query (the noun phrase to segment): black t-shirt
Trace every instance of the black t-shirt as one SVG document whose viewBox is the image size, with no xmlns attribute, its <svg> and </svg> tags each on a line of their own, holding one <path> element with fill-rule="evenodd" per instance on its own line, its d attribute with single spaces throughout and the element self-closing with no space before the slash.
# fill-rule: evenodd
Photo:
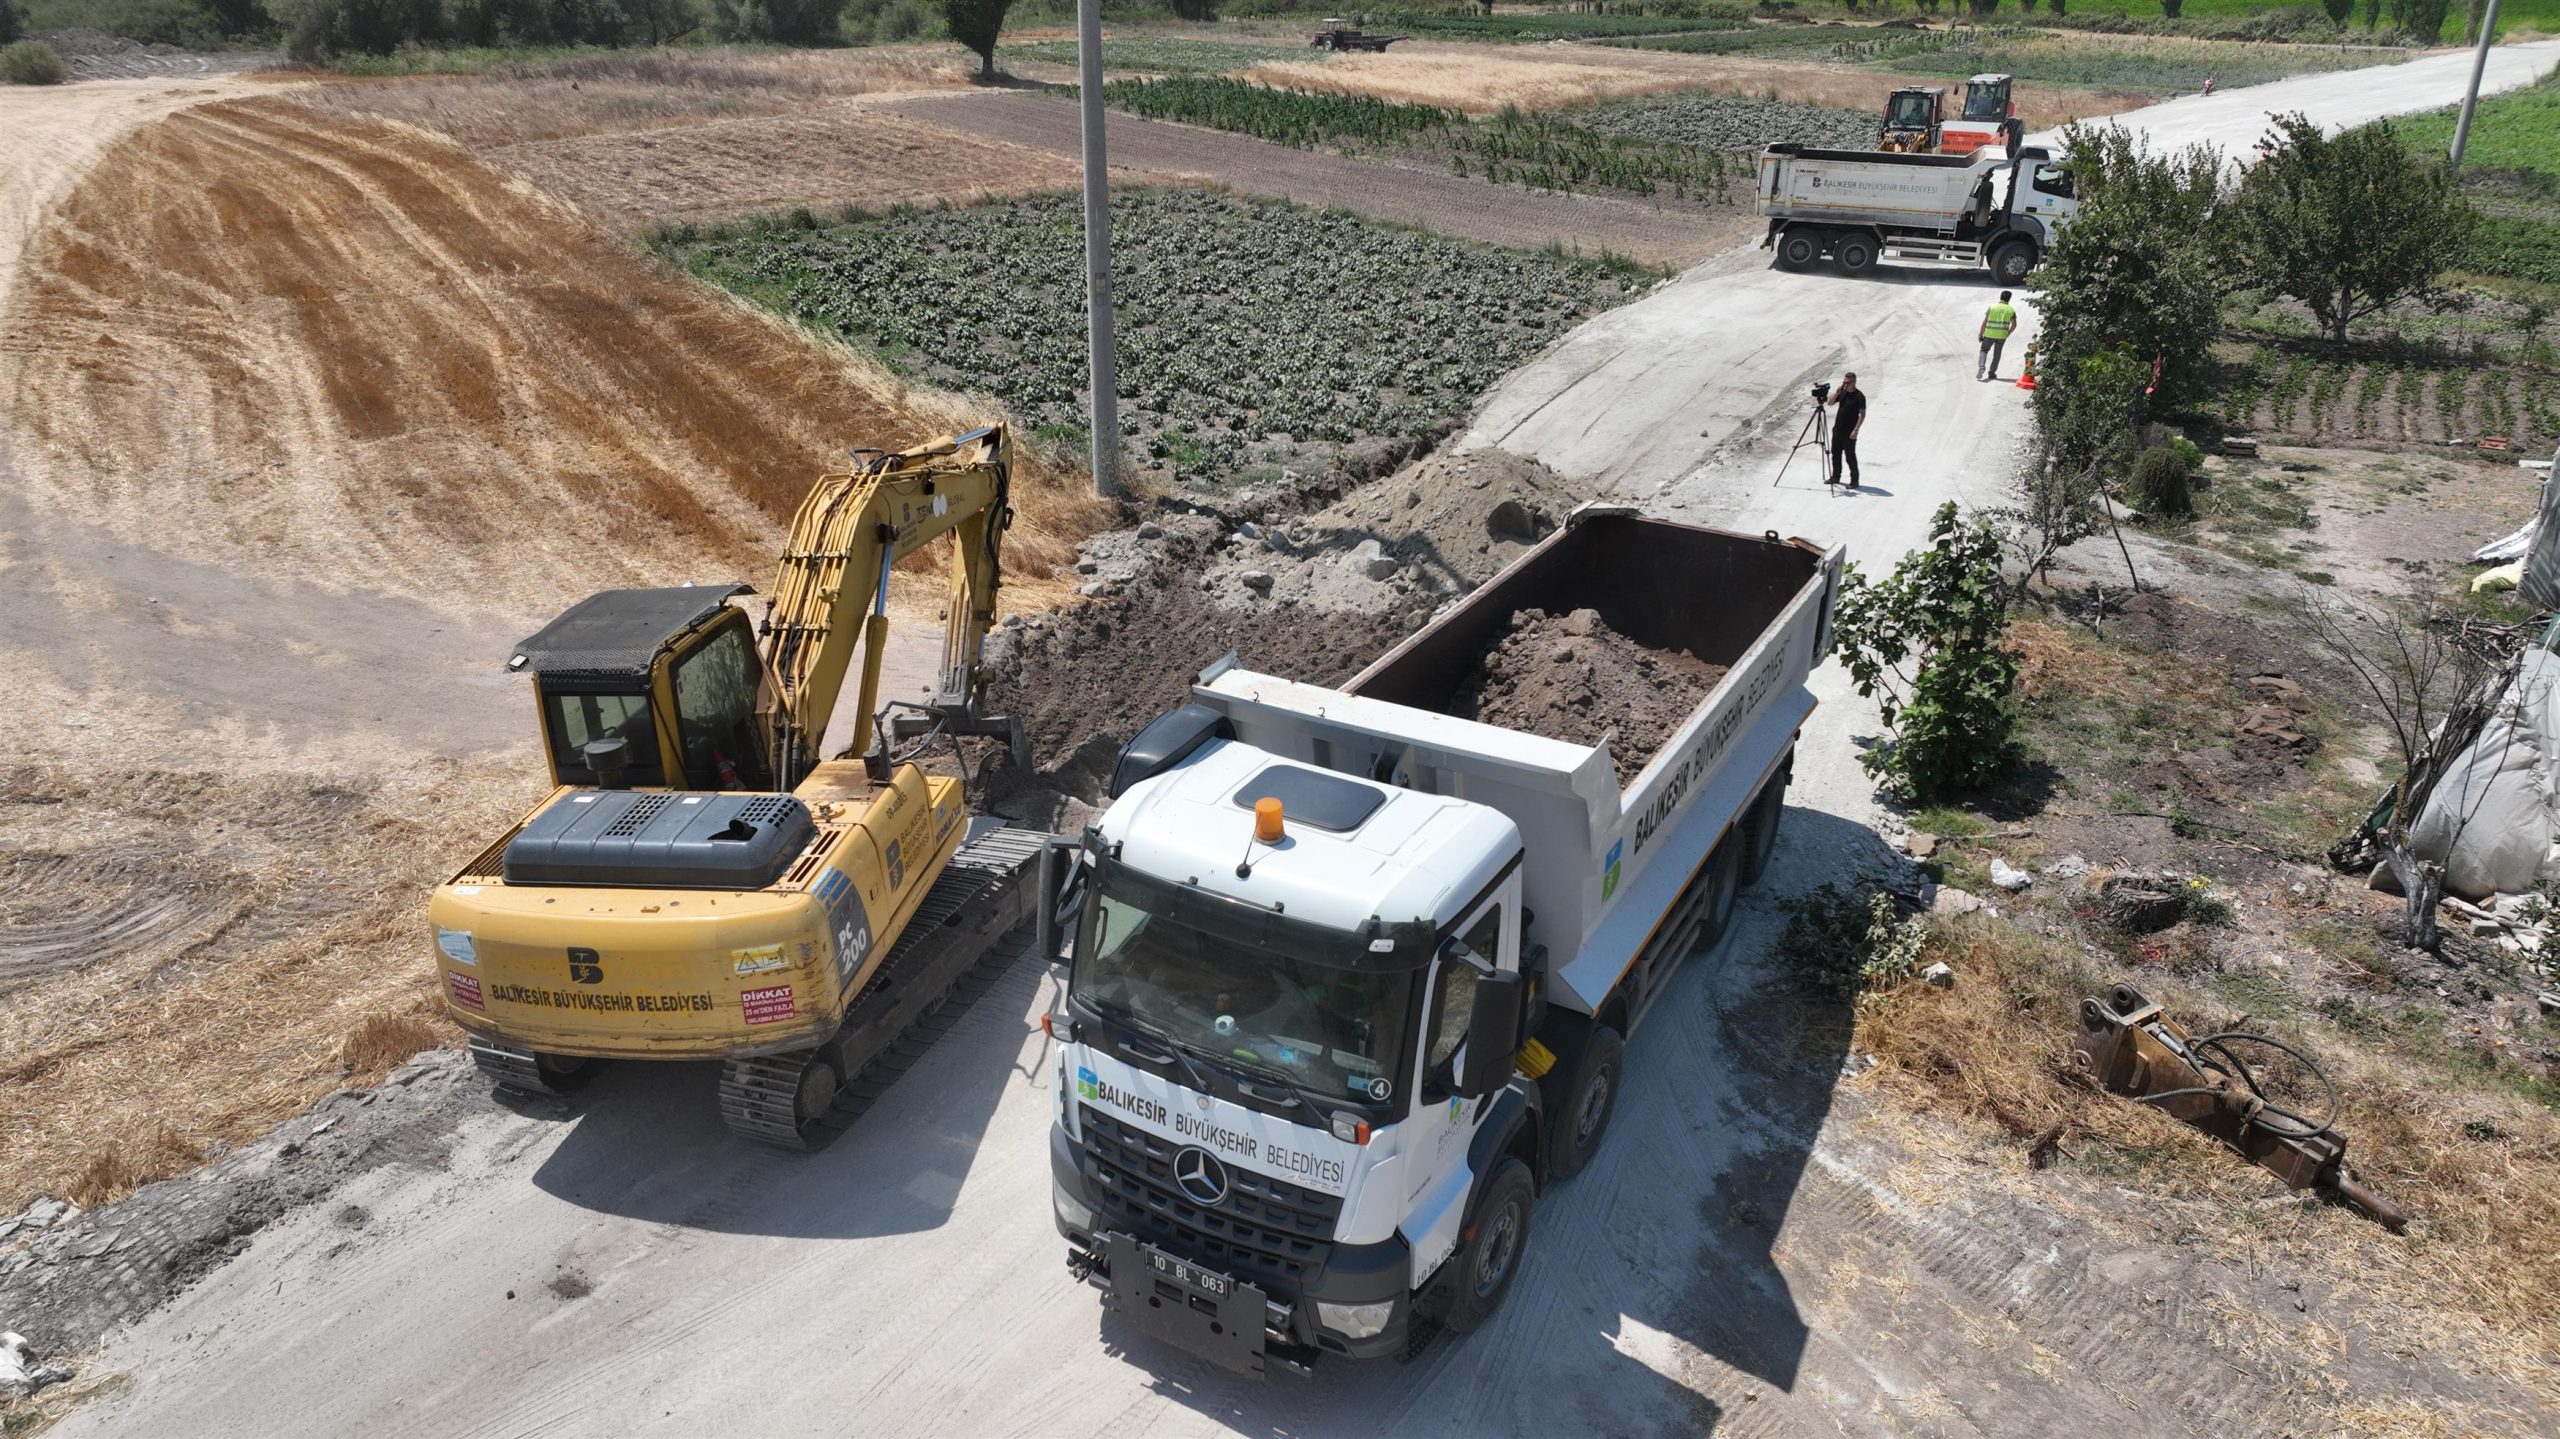
<svg viewBox="0 0 2560 1439">
<path fill-rule="evenodd" d="M 1863 391 L 1846 391 L 1837 394 L 1833 400 L 1835 433 L 1846 435 L 1855 430 L 1862 419 L 1867 405 L 1867 397 Z"/>
</svg>

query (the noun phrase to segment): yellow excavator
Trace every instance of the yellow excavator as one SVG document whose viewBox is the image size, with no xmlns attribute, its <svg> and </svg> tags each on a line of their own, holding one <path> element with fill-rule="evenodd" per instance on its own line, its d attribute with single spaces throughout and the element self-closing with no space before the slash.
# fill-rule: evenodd
<svg viewBox="0 0 2560 1439">
<path fill-rule="evenodd" d="M 819 1144 L 878 1092 L 859 1081 L 1031 918 L 1047 837 L 969 817 L 961 781 L 913 762 L 936 735 L 994 736 L 1023 751 L 1019 723 L 982 714 L 981 652 L 994 617 L 1012 456 L 1000 424 L 897 452 L 857 451 L 850 470 L 821 476 L 796 515 L 761 619 L 746 585 L 607 590 L 584 599 L 518 646 L 507 667 L 531 678 L 554 792 L 432 895 L 429 908 L 445 1001 L 482 1071 L 503 1088 L 557 1093 L 599 1059 L 724 1060 L 720 1108 L 734 1131 L 790 1148 Z M 947 534 L 954 542 L 941 680 L 932 701 L 878 708 L 890 570 L 898 559 Z M 861 661 L 848 757 L 819 757 L 857 650 Z"/>
</svg>

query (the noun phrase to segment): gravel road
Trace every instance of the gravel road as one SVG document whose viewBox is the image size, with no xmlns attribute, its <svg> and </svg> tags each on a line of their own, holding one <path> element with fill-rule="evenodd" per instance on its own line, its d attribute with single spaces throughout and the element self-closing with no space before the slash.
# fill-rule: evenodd
<svg viewBox="0 0 2560 1439">
<path fill-rule="evenodd" d="M 1890 1162 L 1854 1132 L 1860 1101 L 1830 1087 L 1841 1057 L 1774 1021 L 1751 964 L 1777 923 L 1766 897 L 1752 897 L 1733 941 L 1674 988 L 1631 1054 L 1615 1136 L 1597 1163 L 1538 1210 L 1538 1247 L 1496 1323 L 1413 1361 L 1251 1386 L 1185 1361 L 1115 1326 L 1064 1272 L 1041 1159 L 1055 1069 L 1036 1024 L 1054 981 L 1027 967 L 1002 982 L 835 1148 L 806 1158 L 756 1150 L 721 1134 L 701 1066 L 611 1071 L 574 1110 L 429 1097 L 452 1128 L 445 1163 L 382 1166 L 258 1235 L 235 1262 L 111 1342 L 91 1372 L 126 1375 L 52 1432 L 69 1435 L 968 1434 L 1315 1435 L 1977 1433 L 2267 1434 L 2299 1430 L 2308 1344 L 2225 1350 L 2207 1298 L 2270 1314 L 2263 1276 L 2201 1275 L 2187 1255 L 2111 1242 L 2103 1229 L 1988 1191 L 1921 1205 L 1890 1187 Z M 1674 517 L 1846 540 L 1857 558 L 1884 564 L 1915 540 L 1939 499 L 1996 499 L 2025 397 L 1969 378 L 1978 283 L 1779 274 L 1749 251 L 1718 258 L 1638 304 L 1599 317 L 1499 388 L 1465 443 L 1500 445 Z M 1771 887 L 1791 891 L 1887 860 L 1850 740 L 1874 727 L 1830 669 L 1801 756 Z M 2205 117 L 2164 106 L 2163 132 L 2244 143 L 2267 108 L 2349 118 L 2451 98 L 2467 56 L 2220 96 Z M 1872 390 L 1864 492 L 1825 494 L 1803 458 L 1776 479 L 1812 380 L 1847 366 Z M 2511 85 L 2560 56 L 2551 43 L 2502 51 L 2494 78 Z"/>
</svg>

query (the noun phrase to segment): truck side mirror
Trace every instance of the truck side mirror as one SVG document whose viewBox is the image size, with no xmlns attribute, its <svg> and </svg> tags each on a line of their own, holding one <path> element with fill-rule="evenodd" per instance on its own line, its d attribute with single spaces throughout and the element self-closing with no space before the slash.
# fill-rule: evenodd
<svg viewBox="0 0 2560 1439">
<path fill-rule="evenodd" d="M 1454 1088 L 1460 1097 L 1474 1099 L 1494 1092 L 1509 1082 L 1519 1041 L 1525 986 L 1521 973 L 1499 972 L 1477 977 L 1461 1073 L 1457 1074 Z"/>
</svg>

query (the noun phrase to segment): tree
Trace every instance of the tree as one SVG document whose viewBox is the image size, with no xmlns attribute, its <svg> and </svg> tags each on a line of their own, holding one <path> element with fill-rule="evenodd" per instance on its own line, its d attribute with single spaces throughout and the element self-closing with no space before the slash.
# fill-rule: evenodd
<svg viewBox="0 0 2560 1439">
<path fill-rule="evenodd" d="M 2112 482 L 2126 474 L 2139 447 L 2139 415 L 2150 373 L 2146 365 L 2115 349 L 2084 358 L 2068 372 L 2046 363 L 2047 382 L 2039 386 L 2035 436 L 2016 481 L 2020 504 L 2006 513 L 2010 543 L 2020 562 L 2019 590 L 2044 577 L 2053 557 L 2068 546 L 2114 527 L 2106 493 Z M 2142 582 L 2125 549 L 2128 573 L 2137 590 Z"/>
<path fill-rule="evenodd" d="M 2268 157 L 2246 175 L 2228 215 L 2233 244 L 2254 283 L 2302 302 L 2332 342 L 2344 343 L 2353 322 L 2407 298 L 2431 295 L 2439 275 L 2468 253 L 2477 225 L 2477 213 L 2457 193 L 2453 177 L 2440 161 L 2413 157 L 2385 121 L 2331 137 L 2297 112 L 2276 118 Z"/>
<path fill-rule="evenodd" d="M 2319 646 L 2340 662 L 2381 709 L 2400 758 L 2402 774 L 2390 793 L 2388 810 L 2373 838 L 2404 898 L 2404 943 L 2433 952 L 2441 944 L 2436 911 L 2444 891 L 2445 865 L 2418 854 L 2413 833 L 2452 764 L 2470 747 L 2514 683 L 2520 653 L 2507 637 L 2443 613 L 2413 622 L 2366 609 L 2334 605 L 2313 596 L 2303 606 L 2308 631 Z M 2470 814 L 2456 815 L 2444 844 L 2449 854 Z M 2359 847 L 2353 840 L 2332 855 Z"/>
<path fill-rule="evenodd" d="M 2437 43 L 2445 20 L 2451 8 L 2450 0 L 2390 0 L 2390 13 L 2396 27 L 2430 45 Z"/>
<path fill-rule="evenodd" d="M 0 0 L 0 46 L 18 40 L 23 33 L 24 17 L 14 0 Z"/>
<path fill-rule="evenodd" d="M 2321 0 L 2322 9 L 2334 26 L 2342 30 L 2354 11 L 2356 0 Z"/>
<path fill-rule="evenodd" d="M 948 31 L 954 39 L 978 55 L 982 63 L 980 79 L 990 81 L 996 78 L 994 51 L 1012 0 L 941 0 L 941 7 Z"/>
<path fill-rule="evenodd" d="M 2061 459 L 2080 468 L 2114 441 L 2102 420 L 2127 427 L 2141 420 L 2146 404 L 2184 401 L 2202 393 L 2228 278 L 2218 220 L 2222 156 L 2208 145 L 2164 155 L 2145 151 L 2122 126 L 2074 126 L 2064 134 L 2067 162 L 2083 199 L 2080 214 L 2057 237 L 2042 266 L 2040 353 L 2042 366 L 2066 382 L 2037 389 L 2034 404 L 2040 431 L 2054 431 L 2064 407 L 2082 405 L 2087 395 L 2077 380 L 2088 363 L 2110 353 L 2132 362 L 2143 376 L 2130 408 L 2082 408 L 2062 445 Z M 2160 394 L 2142 396 L 2155 361 L 2160 369 Z"/>
<path fill-rule="evenodd" d="M 1172 0 L 1172 9 L 1179 20 L 1194 22 L 1214 22 L 1217 18 L 1217 0 Z"/>
<path fill-rule="evenodd" d="M 2182 17 L 2183 0 L 2162 0 L 2162 5 L 2164 17 L 2173 21 Z"/>
<path fill-rule="evenodd" d="M 1980 788 L 1998 778 L 2020 758 L 2009 697 L 2018 674 L 2018 656 L 2003 648 L 2009 595 L 2000 575 L 1998 534 L 1987 520 L 1960 521 L 1956 504 L 1947 501 L 1933 515 L 1929 547 L 1908 553 L 1882 582 L 1870 579 L 1850 565 L 1835 603 L 1835 636 L 1859 695 L 1876 699 L 1892 740 L 1861 755 L 1861 765 L 1893 791 L 1920 802 Z"/>
<path fill-rule="evenodd" d="M 2376 31 L 2383 0 L 2364 0 L 2364 20 L 2368 32 Z"/>
<path fill-rule="evenodd" d="M 765 42 L 794 45 L 813 45 L 835 39 L 846 0 L 710 0 L 710 23 L 714 37 L 726 41 Z"/>
</svg>

